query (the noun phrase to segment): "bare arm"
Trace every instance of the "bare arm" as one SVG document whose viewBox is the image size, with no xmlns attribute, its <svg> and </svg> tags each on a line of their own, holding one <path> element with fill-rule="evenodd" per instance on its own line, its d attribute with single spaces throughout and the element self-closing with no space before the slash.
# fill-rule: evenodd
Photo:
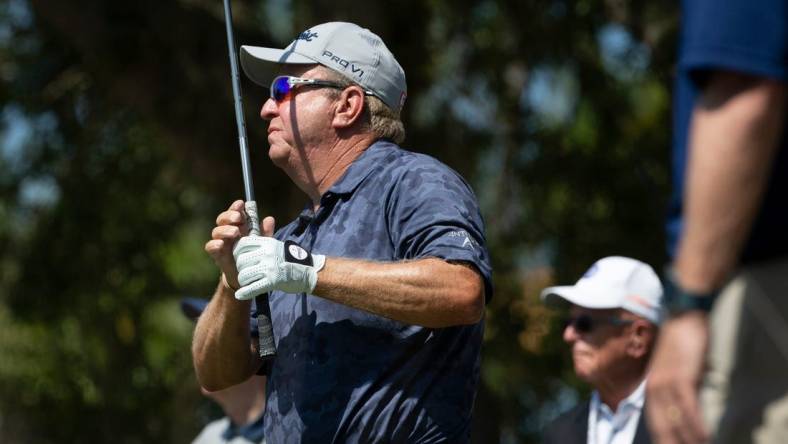
<svg viewBox="0 0 788 444">
<path fill-rule="evenodd" d="M 770 168 L 782 130 L 785 101 L 785 89 L 780 83 L 731 73 L 717 73 L 710 81 L 694 111 L 690 130 L 684 231 L 674 266 L 680 285 L 687 290 L 699 293 L 707 293 L 721 286 L 735 266 L 758 211 L 770 172 Z M 704 369 L 705 355 L 709 342 L 707 315 L 700 311 L 688 311 L 668 320 L 663 326 L 652 363 L 647 398 L 650 427 L 656 442 L 666 443 L 689 442 L 706 442 L 709 436 L 701 417 L 697 393 Z"/>
<path fill-rule="evenodd" d="M 243 201 L 238 200 L 218 216 L 211 240 L 206 243 L 205 250 L 213 259 L 222 272 L 222 276 L 212 299 L 198 320 L 193 338 L 192 353 L 197 378 L 202 387 L 210 391 L 220 390 L 245 381 L 255 373 L 261 364 L 250 336 L 250 318 L 251 302 L 235 300 L 234 291 L 239 287 L 235 263 L 232 253 L 233 246 L 240 237 L 246 234 L 246 225 L 243 213 Z M 271 236 L 274 230 L 274 220 L 270 216 L 262 220 L 262 230 L 264 235 Z"/>
<path fill-rule="evenodd" d="M 431 258 L 405 262 L 385 263 L 331 257 L 326 260 L 325 267 L 320 271 L 314 295 L 402 322 L 436 328 L 475 323 L 481 319 L 484 307 L 484 287 L 482 279 L 477 271 L 468 265 L 451 263 L 435 258 Z"/>
<path fill-rule="evenodd" d="M 684 229 L 675 264 L 676 271 L 680 282 L 687 290 L 706 292 L 720 286 L 734 267 L 749 234 L 770 174 L 770 168 L 782 131 L 785 109 L 785 87 L 779 82 L 732 73 L 720 72 L 711 79 L 694 111 L 690 132 Z"/>
<path fill-rule="evenodd" d="M 201 386 L 210 391 L 220 390 L 247 380 L 256 372 L 261 363 L 250 338 L 250 320 L 251 301 L 239 301 L 234 298 L 233 291 L 221 281 L 212 299 L 198 320 L 193 339 L 192 352 L 197 378 Z"/>
</svg>

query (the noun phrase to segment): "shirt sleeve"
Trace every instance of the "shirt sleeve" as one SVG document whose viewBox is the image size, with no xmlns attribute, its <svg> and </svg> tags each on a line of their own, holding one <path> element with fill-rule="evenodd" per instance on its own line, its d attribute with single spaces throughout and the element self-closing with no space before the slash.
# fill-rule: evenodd
<svg viewBox="0 0 788 444">
<path fill-rule="evenodd" d="M 786 23 L 788 15 L 788 3 L 783 0 L 684 0 L 682 32 L 683 36 L 679 59 L 679 69 L 687 70 L 694 81 L 701 82 L 710 70 L 727 70 L 785 81 L 788 77 L 788 71 L 786 67 L 788 39 L 788 27 Z"/>
<path fill-rule="evenodd" d="M 484 279 L 486 302 L 491 299 L 493 291 L 490 260 L 486 245 L 483 222 L 477 201 L 470 187 L 458 174 L 441 164 L 436 162 L 408 169 L 399 180 L 387 204 L 387 216 L 389 229 L 397 257 L 403 259 L 413 259 L 436 257 L 449 261 L 458 261 L 472 264 Z"/>
</svg>

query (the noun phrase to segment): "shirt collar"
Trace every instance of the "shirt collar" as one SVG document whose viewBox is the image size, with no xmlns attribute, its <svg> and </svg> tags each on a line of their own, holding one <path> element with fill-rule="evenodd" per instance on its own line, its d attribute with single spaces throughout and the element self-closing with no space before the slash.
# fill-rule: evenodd
<svg viewBox="0 0 788 444">
<path fill-rule="evenodd" d="M 237 426 L 232 423 L 232 421 L 228 421 L 228 427 L 223 431 L 222 436 L 226 441 L 230 441 L 236 437 L 240 436 L 251 442 L 261 442 L 264 436 L 264 415 L 261 414 L 257 420 L 248 424 L 241 426 Z"/>
<path fill-rule="evenodd" d="M 397 146 L 391 142 L 380 138 L 366 149 L 359 157 L 354 160 L 339 180 L 332 185 L 326 194 L 348 194 L 353 192 L 360 184 L 360 183 L 374 171 L 380 169 L 386 163 L 382 160 L 391 153 L 391 149 Z"/>
<path fill-rule="evenodd" d="M 638 408 L 638 409 L 642 409 L 645 399 L 646 380 L 644 379 L 640 384 L 623 402 Z"/>
<path fill-rule="evenodd" d="M 645 378 L 632 393 L 620 402 L 615 414 L 628 410 L 641 410 L 644 404 L 645 396 L 646 381 Z M 591 408 L 597 409 L 607 414 L 612 415 L 614 414 L 610 408 L 610 407 L 602 403 L 598 391 L 594 390 L 592 394 Z"/>
</svg>

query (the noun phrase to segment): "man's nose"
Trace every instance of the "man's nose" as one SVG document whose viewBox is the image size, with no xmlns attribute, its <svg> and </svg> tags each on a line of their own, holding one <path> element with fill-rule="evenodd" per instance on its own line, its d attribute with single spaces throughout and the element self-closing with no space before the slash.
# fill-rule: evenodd
<svg viewBox="0 0 788 444">
<path fill-rule="evenodd" d="M 271 120 L 276 116 L 277 112 L 277 103 L 272 98 L 268 98 L 264 103 L 261 109 L 260 114 L 261 118 L 265 120 Z"/>
<path fill-rule="evenodd" d="M 563 340 L 567 343 L 571 344 L 575 342 L 579 337 L 578 333 L 571 322 L 563 329 Z"/>
</svg>

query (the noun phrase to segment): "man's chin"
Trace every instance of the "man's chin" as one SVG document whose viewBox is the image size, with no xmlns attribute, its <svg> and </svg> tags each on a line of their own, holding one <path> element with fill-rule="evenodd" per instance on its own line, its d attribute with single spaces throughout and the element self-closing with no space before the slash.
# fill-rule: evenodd
<svg viewBox="0 0 788 444">
<path fill-rule="evenodd" d="M 582 358 L 574 358 L 574 370 L 577 377 L 585 382 L 589 382 L 592 377 L 592 372 L 590 368 L 590 363 L 586 360 Z"/>
<path fill-rule="evenodd" d="M 278 167 L 283 168 L 287 166 L 289 158 L 289 152 L 280 148 L 274 147 L 276 146 L 271 146 L 268 152 L 269 158 L 273 164 Z"/>
</svg>

